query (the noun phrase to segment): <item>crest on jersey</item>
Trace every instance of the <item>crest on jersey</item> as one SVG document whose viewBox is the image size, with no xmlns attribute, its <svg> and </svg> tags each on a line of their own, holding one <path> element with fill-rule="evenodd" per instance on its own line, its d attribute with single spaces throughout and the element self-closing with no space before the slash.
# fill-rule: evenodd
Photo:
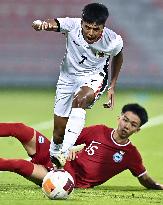
<svg viewBox="0 0 163 205">
<path fill-rule="evenodd" d="M 96 57 L 101 58 L 105 56 L 104 52 L 100 52 L 98 50 L 96 53 Z"/>
<path fill-rule="evenodd" d="M 105 57 L 105 53 L 101 51 L 96 50 L 95 48 L 91 48 L 91 49 L 93 53 L 97 58 L 101 58 Z"/>
<path fill-rule="evenodd" d="M 120 152 L 116 152 L 113 156 L 113 158 L 114 162 L 118 163 L 122 161 L 123 157 L 123 154 Z"/>
</svg>

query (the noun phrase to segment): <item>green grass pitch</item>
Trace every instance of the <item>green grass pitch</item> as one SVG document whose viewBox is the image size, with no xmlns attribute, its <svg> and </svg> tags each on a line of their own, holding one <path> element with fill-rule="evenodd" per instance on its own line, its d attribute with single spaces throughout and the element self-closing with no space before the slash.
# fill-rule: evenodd
<svg viewBox="0 0 163 205">
<path fill-rule="evenodd" d="M 46 198 L 42 193 L 41 189 L 32 183 L 20 176 L 13 173 L 5 172 L 0 172 L 0 204 L 5 205 L 12 204 L 12 205 L 16 204 L 29 205 L 27 204 L 40 205 L 48 204 L 63 205 L 65 204 L 70 205 L 94 205 L 98 204 L 103 205 L 130 205 L 163 204 L 163 191 L 147 190 L 140 185 L 135 177 L 133 177 L 129 171 L 125 171 L 102 185 L 91 189 L 76 189 L 68 200 L 52 201 Z M 137 91 L 132 90 L 128 91 L 117 91 L 116 94 L 114 111 L 108 110 L 103 108 L 102 105 L 107 98 L 105 94 L 95 105 L 92 109 L 87 111 L 87 118 L 86 125 L 99 124 L 105 124 L 114 127 L 116 126 L 116 119 L 120 112 L 122 106 L 127 103 L 137 102 L 146 107 L 148 111 L 150 119 L 151 119 L 150 126 L 144 129 L 139 133 L 131 137 L 132 142 L 137 146 L 141 153 L 146 167 L 150 176 L 158 182 L 163 183 L 163 142 L 162 138 L 163 128 L 163 96 L 162 92 L 150 91 Z M 53 119 L 53 111 L 54 91 L 50 89 L 44 90 L 28 90 L 4 89 L 0 91 L 0 122 L 12 121 L 23 122 L 29 125 L 37 127 L 38 124 L 44 122 L 48 122 Z M 0 138 L 0 157 L 19 158 L 26 158 L 28 157 L 19 143 L 15 139 L 7 138 Z M 51 139 L 53 123 L 51 126 L 43 127 L 38 130 Z"/>
</svg>

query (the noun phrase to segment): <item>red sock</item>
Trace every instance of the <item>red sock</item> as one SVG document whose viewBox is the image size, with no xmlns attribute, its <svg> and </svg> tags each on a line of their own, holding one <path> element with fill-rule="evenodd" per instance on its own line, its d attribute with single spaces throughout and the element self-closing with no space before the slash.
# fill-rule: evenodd
<svg viewBox="0 0 163 205">
<path fill-rule="evenodd" d="M 32 162 L 20 159 L 8 159 L 0 158 L 0 171 L 7 171 L 14 172 L 22 176 L 27 177 L 31 176 L 32 173 L 34 168 L 34 164 Z"/>
<path fill-rule="evenodd" d="M 29 142 L 32 138 L 34 134 L 34 129 L 25 125 L 26 124 L 20 123 L 0 123 L 0 137 L 5 137 L 12 136 L 18 139 L 21 143 L 25 143 Z"/>
</svg>

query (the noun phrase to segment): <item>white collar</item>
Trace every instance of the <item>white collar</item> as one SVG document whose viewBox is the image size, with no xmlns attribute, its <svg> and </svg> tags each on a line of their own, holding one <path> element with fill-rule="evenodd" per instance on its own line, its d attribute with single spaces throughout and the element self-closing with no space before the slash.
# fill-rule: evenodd
<svg viewBox="0 0 163 205">
<path fill-rule="evenodd" d="M 114 144 L 116 144 L 118 146 L 126 146 L 130 144 L 131 143 L 130 139 L 126 144 L 120 144 L 115 141 L 113 137 L 113 135 L 115 131 L 115 129 L 113 129 L 111 133 L 111 138 Z"/>
</svg>

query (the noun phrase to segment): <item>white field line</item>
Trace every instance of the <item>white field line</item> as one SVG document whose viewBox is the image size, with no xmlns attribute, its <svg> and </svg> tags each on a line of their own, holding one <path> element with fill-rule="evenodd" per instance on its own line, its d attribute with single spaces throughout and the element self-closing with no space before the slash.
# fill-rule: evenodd
<svg viewBox="0 0 163 205">
<path fill-rule="evenodd" d="M 150 119 L 149 120 L 143 127 L 142 125 L 142 129 L 144 129 L 156 126 L 162 124 L 163 124 L 163 115 L 159 115 L 159 116 L 154 117 Z"/>
</svg>

